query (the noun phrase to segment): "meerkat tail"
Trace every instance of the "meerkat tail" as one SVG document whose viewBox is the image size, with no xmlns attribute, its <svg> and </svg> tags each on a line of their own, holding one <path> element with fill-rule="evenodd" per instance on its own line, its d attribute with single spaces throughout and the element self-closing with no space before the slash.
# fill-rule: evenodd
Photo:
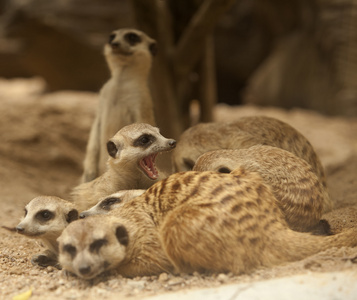
<svg viewBox="0 0 357 300">
<path fill-rule="evenodd" d="M 357 246 L 357 228 L 353 228 L 337 234 L 328 236 L 319 236 L 293 231 L 289 229 L 278 234 L 277 234 L 271 242 L 281 246 L 275 249 L 277 259 L 280 255 L 286 261 L 296 261 L 333 247 L 339 248 L 344 246 L 349 247 L 353 247 Z"/>
</svg>

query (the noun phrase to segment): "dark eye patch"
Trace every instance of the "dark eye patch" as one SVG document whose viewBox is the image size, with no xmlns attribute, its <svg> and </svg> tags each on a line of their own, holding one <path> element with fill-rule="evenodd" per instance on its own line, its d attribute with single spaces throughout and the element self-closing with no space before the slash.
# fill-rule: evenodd
<svg viewBox="0 0 357 300">
<path fill-rule="evenodd" d="M 152 135 L 148 134 L 144 134 L 142 135 L 134 141 L 133 146 L 136 147 L 141 147 L 146 148 L 150 146 L 154 141 L 155 143 L 156 138 Z"/>
<path fill-rule="evenodd" d="M 218 169 L 218 172 L 223 173 L 229 173 L 232 171 L 228 168 L 226 167 L 222 167 Z"/>
<path fill-rule="evenodd" d="M 90 244 L 90 249 L 89 247 L 90 252 L 95 253 L 93 252 L 98 253 L 101 247 L 107 244 L 109 242 L 105 239 L 99 239 L 95 241 Z"/>
<path fill-rule="evenodd" d="M 113 39 L 114 40 L 116 36 L 117 35 L 113 33 L 111 34 L 110 34 L 108 42 L 109 44 L 112 43 Z"/>
<path fill-rule="evenodd" d="M 71 244 L 67 244 L 63 246 L 63 252 L 65 252 L 69 253 L 72 258 L 74 258 L 76 256 L 77 252 L 76 248 L 72 245 Z"/>
<path fill-rule="evenodd" d="M 45 222 L 50 220 L 54 218 L 55 214 L 52 212 L 48 210 L 42 210 L 38 212 L 35 216 L 35 218 L 39 220 L 41 222 Z"/>
<path fill-rule="evenodd" d="M 128 33 L 124 35 L 124 39 L 131 45 L 133 46 L 141 42 L 142 40 L 140 36 L 135 33 L 131 32 Z"/>
<path fill-rule="evenodd" d="M 120 203 L 123 201 L 119 198 L 115 197 L 109 197 L 111 198 L 107 198 L 101 202 L 100 207 L 102 209 L 106 210 L 110 210 L 112 205 L 117 204 L 115 203 Z"/>
</svg>

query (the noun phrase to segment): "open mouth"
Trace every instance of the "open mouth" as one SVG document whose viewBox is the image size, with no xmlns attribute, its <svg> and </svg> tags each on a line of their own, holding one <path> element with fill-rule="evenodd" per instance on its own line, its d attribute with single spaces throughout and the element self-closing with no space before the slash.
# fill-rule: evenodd
<svg viewBox="0 0 357 300">
<path fill-rule="evenodd" d="M 158 178 L 159 174 L 157 168 L 156 170 L 155 160 L 158 153 L 154 153 L 156 154 L 153 154 L 143 158 L 144 159 L 140 160 L 140 166 L 148 177 L 153 180 L 155 180 Z"/>
</svg>

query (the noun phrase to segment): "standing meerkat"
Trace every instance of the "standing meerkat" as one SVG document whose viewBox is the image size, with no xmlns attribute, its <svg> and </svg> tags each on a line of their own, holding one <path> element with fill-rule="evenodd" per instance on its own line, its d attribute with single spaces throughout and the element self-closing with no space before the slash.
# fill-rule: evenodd
<svg viewBox="0 0 357 300">
<path fill-rule="evenodd" d="M 123 203 L 128 201 L 143 194 L 146 190 L 142 189 L 135 189 L 131 190 L 123 190 L 113 194 L 107 196 L 100 199 L 98 203 L 89 209 L 85 211 L 81 212 L 79 216 L 81 219 L 90 216 L 100 214 L 106 214 L 115 209 Z"/>
<path fill-rule="evenodd" d="M 326 189 L 321 183 L 313 170 L 311 165 L 304 160 L 285 150 L 269 146 L 257 145 L 246 149 L 234 150 L 218 150 L 206 153 L 200 156 L 196 162 L 193 170 L 198 171 L 213 171 L 234 174 L 234 170 L 242 167 L 250 171 L 254 171 L 260 174 L 265 181 L 272 189 L 274 195 L 278 201 L 278 205 L 281 209 L 290 228 L 299 231 L 312 231 L 318 227 L 322 214 L 324 210 L 331 210 L 332 203 Z"/>
<path fill-rule="evenodd" d="M 167 139 L 160 134 L 159 129 L 148 124 L 140 123 L 135 123 L 124 127 L 115 134 L 107 143 L 107 148 L 109 155 L 107 171 L 99 177 L 90 182 L 83 183 L 73 189 L 72 194 L 72 199 L 79 211 L 85 210 L 95 205 L 101 198 L 121 190 L 138 189 L 146 189 L 159 180 L 168 176 L 157 170 L 155 163 L 156 158 L 159 153 L 172 150 L 176 145 L 176 141 L 172 139 Z"/>
<path fill-rule="evenodd" d="M 31 200 L 25 207 L 25 215 L 23 219 L 16 227 L 16 231 L 21 234 L 33 238 L 40 239 L 47 248 L 44 252 L 33 256 L 31 261 L 33 265 L 48 266 L 58 266 L 58 246 L 57 239 L 68 224 L 77 219 L 78 219 L 78 213 L 73 204 L 60 198 L 52 196 L 40 196 Z"/>
<path fill-rule="evenodd" d="M 279 120 L 273 118 L 262 116 L 242 117 L 235 122 L 227 123 L 205 123 L 199 124 L 188 129 L 181 135 L 176 148 L 172 155 L 173 163 L 175 171 L 186 171 L 191 170 L 199 156 L 206 152 L 224 149 L 239 149 L 248 148 L 254 145 L 261 144 L 277 147 L 288 151 L 305 160 L 312 166 L 314 171 L 326 188 L 326 180 L 324 170 L 318 157 L 309 141 L 299 132 L 291 126 Z"/>
<path fill-rule="evenodd" d="M 175 268 L 175 272 L 191 273 L 196 272 L 231 272 L 235 274 L 250 272 L 255 269 L 297 260 L 332 247 L 357 246 L 357 230 L 353 229 L 333 236 L 317 236 L 291 230 L 288 226 L 273 194 L 259 174 L 241 168 L 236 170 L 234 175 L 212 172 L 187 172 L 174 174 L 156 183 L 140 196 L 130 200 L 106 215 L 89 217 L 69 225 L 59 238 L 60 260 L 63 268 L 72 272 L 85 279 L 90 279 L 104 271 L 113 269 L 127 277 L 160 274 L 163 264 L 170 268 L 167 258 Z M 98 233 L 92 234 L 98 228 Z"/>
<path fill-rule="evenodd" d="M 104 46 L 104 54 L 111 73 L 111 78 L 105 84 L 100 92 L 100 97 L 96 117 L 92 126 L 87 146 L 86 155 L 84 161 L 84 171 L 82 180 L 86 182 L 90 181 L 102 174 L 105 170 L 107 158 L 107 154 L 105 146 L 107 142 L 118 130 L 127 125 L 134 123 L 147 123 L 155 126 L 155 121 L 152 100 L 148 85 L 148 77 L 152 63 L 152 59 L 156 52 L 156 42 L 144 33 L 138 30 L 132 29 L 121 29 L 112 32 L 109 38 L 109 42 Z"/>
</svg>

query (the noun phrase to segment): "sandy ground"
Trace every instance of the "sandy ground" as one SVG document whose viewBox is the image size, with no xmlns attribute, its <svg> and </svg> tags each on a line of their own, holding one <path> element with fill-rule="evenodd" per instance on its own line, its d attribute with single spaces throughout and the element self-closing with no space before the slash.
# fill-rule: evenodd
<svg viewBox="0 0 357 300">
<path fill-rule="evenodd" d="M 70 189 L 78 183 L 86 142 L 96 106 L 97 95 L 90 93 L 68 92 L 59 92 L 51 94 L 43 94 L 44 83 L 39 79 L 0 81 L 0 208 L 0 225 L 14 227 L 22 217 L 25 204 L 38 195 L 42 194 L 55 195 L 66 198 Z M 35 241 L 0 228 L 0 299 L 7 299 L 32 289 L 31 299 L 107 299 L 122 298 L 141 299 L 146 296 L 159 295 L 170 291 L 198 289 L 208 287 L 216 287 L 232 283 L 254 282 L 274 278 L 286 277 L 298 274 L 307 274 L 333 272 L 357 272 L 357 248 L 333 248 L 298 262 L 261 270 L 248 275 L 234 276 L 230 274 L 220 274 L 216 276 L 204 276 L 200 274 L 175 276 L 164 274 L 159 276 L 128 279 L 113 275 L 104 275 L 88 283 L 51 267 L 45 268 L 33 267 L 30 262 L 31 256 L 44 249 Z M 357 119 L 349 119 L 323 116 L 310 111 L 296 110 L 287 111 L 271 108 L 240 107 L 235 108 L 219 105 L 215 112 L 217 121 L 233 120 L 241 116 L 254 114 L 273 116 L 291 124 L 306 136 L 312 143 L 326 168 L 330 193 L 335 205 L 335 210 L 323 216 L 330 222 L 333 231 L 338 232 L 357 225 Z"/>
</svg>

